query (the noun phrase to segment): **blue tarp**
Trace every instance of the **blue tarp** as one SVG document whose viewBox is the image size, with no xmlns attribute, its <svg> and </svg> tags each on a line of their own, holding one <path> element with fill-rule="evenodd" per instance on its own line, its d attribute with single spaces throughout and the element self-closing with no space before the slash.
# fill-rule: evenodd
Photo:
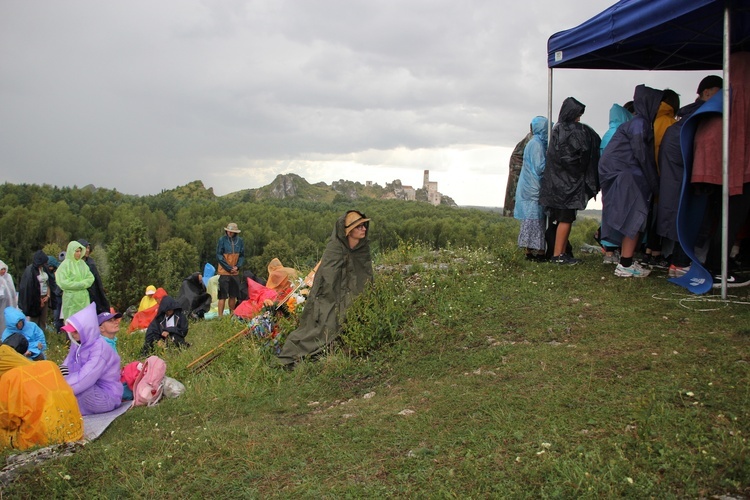
<svg viewBox="0 0 750 500">
<path fill-rule="evenodd" d="M 577 27 L 554 34 L 548 41 L 548 68 L 610 69 L 631 70 L 714 70 L 722 68 L 722 50 L 725 0 L 622 0 Z M 734 50 L 750 50 L 750 0 L 727 0 L 731 14 L 731 44 Z"/>
</svg>

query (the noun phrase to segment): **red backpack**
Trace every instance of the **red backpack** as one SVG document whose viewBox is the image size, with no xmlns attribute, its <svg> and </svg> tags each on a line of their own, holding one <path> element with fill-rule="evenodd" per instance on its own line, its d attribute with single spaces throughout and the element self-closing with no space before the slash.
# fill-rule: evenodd
<svg viewBox="0 0 750 500">
<path fill-rule="evenodd" d="M 144 363 L 141 371 L 138 375 L 134 384 L 133 391 L 134 399 L 133 406 L 151 406 L 157 404 L 163 395 L 165 374 L 166 374 L 166 362 L 157 356 L 150 356 Z"/>
</svg>

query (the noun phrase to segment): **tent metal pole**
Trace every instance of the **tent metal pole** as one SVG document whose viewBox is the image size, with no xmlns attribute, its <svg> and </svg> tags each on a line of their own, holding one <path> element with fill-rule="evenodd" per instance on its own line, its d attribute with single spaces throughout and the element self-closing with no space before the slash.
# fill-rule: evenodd
<svg viewBox="0 0 750 500">
<path fill-rule="evenodd" d="M 552 123 L 552 110 L 553 88 L 553 68 L 549 67 L 548 70 L 548 104 L 547 108 L 548 120 L 548 142 L 551 137 Z"/>
<path fill-rule="evenodd" d="M 727 300 L 727 287 L 728 265 L 729 244 L 734 242 L 728 242 L 728 225 L 729 215 L 728 211 L 729 201 L 729 124 L 730 112 L 730 68 L 729 64 L 730 42 L 730 10 L 727 2 L 724 9 L 723 54 L 723 78 L 724 84 L 722 89 L 723 97 L 722 134 L 722 239 L 721 250 L 722 254 L 721 267 L 721 296 L 723 300 Z"/>
</svg>

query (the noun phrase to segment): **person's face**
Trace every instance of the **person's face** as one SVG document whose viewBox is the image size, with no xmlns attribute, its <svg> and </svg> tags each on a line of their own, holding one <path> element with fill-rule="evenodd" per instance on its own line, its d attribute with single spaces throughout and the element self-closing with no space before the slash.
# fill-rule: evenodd
<svg viewBox="0 0 750 500">
<path fill-rule="evenodd" d="M 707 100 L 720 91 L 722 89 L 719 87 L 711 87 L 713 88 L 705 89 L 702 93 L 702 100 L 706 101 Z"/>
<path fill-rule="evenodd" d="M 360 239 L 365 237 L 367 229 L 367 227 L 364 223 L 357 226 L 349 233 L 355 235 L 353 236 Z"/>
<path fill-rule="evenodd" d="M 80 342 L 80 333 L 76 330 L 72 332 L 70 332 L 70 336 L 77 342 Z"/>
<path fill-rule="evenodd" d="M 167 310 L 166 312 L 166 316 L 172 316 L 174 314 L 174 310 Z"/>
<path fill-rule="evenodd" d="M 20 330 L 23 328 L 24 324 L 24 320 L 19 320 L 16 325 L 16 327 L 19 331 Z"/>
<path fill-rule="evenodd" d="M 85 250 L 85 255 L 87 258 L 90 254 L 92 250 L 90 245 L 88 245 Z"/>
<path fill-rule="evenodd" d="M 104 322 L 100 325 L 100 331 L 103 336 L 110 338 L 114 338 L 119 331 L 120 317 L 115 319 L 111 319 Z"/>
<path fill-rule="evenodd" d="M 77 261 L 78 260 L 82 257 L 82 250 L 80 247 L 75 250 L 74 257 Z"/>
<path fill-rule="evenodd" d="M 2 268 L 1 270 L 0 268 L 0 276 L 4 276 L 6 274 L 7 270 L 6 268 Z"/>
</svg>

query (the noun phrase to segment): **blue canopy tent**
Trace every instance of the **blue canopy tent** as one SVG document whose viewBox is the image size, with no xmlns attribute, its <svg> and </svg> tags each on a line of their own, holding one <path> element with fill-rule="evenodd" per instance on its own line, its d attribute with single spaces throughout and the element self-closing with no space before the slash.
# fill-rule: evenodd
<svg viewBox="0 0 750 500">
<path fill-rule="evenodd" d="M 729 51 L 750 51 L 750 0 L 621 0 L 577 27 L 554 34 L 548 39 L 548 112 L 551 124 L 552 112 L 553 70 L 559 68 L 641 70 L 724 70 L 724 81 L 729 81 Z M 726 247 L 728 188 L 728 149 L 729 85 L 724 86 L 724 127 L 723 150 L 724 187 L 723 198 L 724 205 L 722 227 Z M 722 263 L 722 297 L 726 298 L 727 261 L 725 256 Z"/>
</svg>

